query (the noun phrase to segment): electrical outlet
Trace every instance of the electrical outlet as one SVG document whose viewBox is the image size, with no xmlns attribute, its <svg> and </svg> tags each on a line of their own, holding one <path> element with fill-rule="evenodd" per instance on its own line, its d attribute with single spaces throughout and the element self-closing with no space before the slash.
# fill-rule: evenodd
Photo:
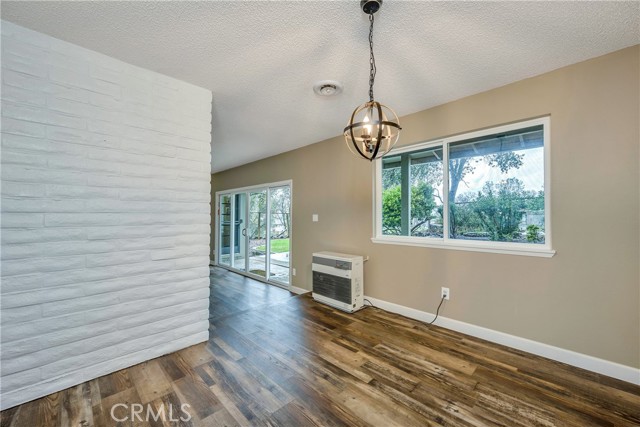
<svg viewBox="0 0 640 427">
<path fill-rule="evenodd" d="M 296 270 L 294 267 L 292 270 L 292 275 L 295 276 L 296 276 Z"/>
<path fill-rule="evenodd" d="M 450 299 L 450 289 L 447 287 L 442 287 L 441 290 L 441 298 L 445 298 L 443 299 L 448 300 Z"/>
</svg>

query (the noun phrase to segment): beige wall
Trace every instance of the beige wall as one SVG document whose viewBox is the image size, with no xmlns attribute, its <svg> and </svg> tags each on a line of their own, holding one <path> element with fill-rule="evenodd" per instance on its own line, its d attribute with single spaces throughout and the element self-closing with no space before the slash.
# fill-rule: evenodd
<svg viewBox="0 0 640 427">
<path fill-rule="evenodd" d="M 293 179 L 293 266 L 298 270 L 292 285 L 310 290 L 312 251 L 332 250 L 371 256 L 365 267 L 366 295 L 432 313 L 439 302 L 440 286 L 451 287 L 452 298 L 444 307 L 443 316 L 635 367 L 640 367 L 640 256 L 639 167 L 640 147 L 639 68 L 640 46 L 636 46 L 401 118 L 403 145 L 545 115 L 551 115 L 551 165 L 553 245 L 557 252 L 553 259 L 390 245 L 372 244 L 372 165 L 350 154 L 341 136 L 213 175 L 213 191 L 289 179 Z M 319 214 L 320 222 L 311 222 L 312 213 Z"/>
</svg>

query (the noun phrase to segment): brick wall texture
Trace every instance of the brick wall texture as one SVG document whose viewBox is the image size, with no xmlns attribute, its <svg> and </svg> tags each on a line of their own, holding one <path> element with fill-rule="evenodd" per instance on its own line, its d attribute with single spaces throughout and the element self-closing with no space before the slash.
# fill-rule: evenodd
<svg viewBox="0 0 640 427">
<path fill-rule="evenodd" d="M 209 279 L 211 92 L 21 27 L 2 20 L 1 83 L 1 372 L 2 409 L 48 394 L 128 366 L 208 339 L 208 289 Z"/>
</svg>

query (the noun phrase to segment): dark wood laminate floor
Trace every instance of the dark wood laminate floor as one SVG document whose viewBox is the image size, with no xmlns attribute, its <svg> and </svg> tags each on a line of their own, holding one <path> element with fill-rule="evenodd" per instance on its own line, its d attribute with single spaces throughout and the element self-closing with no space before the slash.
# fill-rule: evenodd
<svg viewBox="0 0 640 427">
<path fill-rule="evenodd" d="M 238 426 L 509 426 L 640 426 L 640 387 L 412 320 L 374 308 L 367 308 L 351 316 L 316 303 L 308 296 L 295 296 L 284 290 L 247 279 L 221 269 L 213 269 L 211 284 L 211 336 L 209 342 L 143 363 L 2 412 L 2 426 L 20 427 L 49 426 Z M 111 407 L 120 402 L 159 406 L 189 404 L 192 418 L 185 422 L 142 421 L 115 423 L 110 416 Z"/>
</svg>

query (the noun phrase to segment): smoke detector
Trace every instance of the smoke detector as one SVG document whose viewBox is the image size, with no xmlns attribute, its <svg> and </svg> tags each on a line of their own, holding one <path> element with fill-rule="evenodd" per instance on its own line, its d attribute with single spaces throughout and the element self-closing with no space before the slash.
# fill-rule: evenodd
<svg viewBox="0 0 640 427">
<path fill-rule="evenodd" d="M 320 81 L 314 84 L 313 89 L 317 95 L 327 97 L 336 95 L 342 92 L 342 86 L 339 82 L 331 80 L 323 80 L 325 81 Z"/>
</svg>

